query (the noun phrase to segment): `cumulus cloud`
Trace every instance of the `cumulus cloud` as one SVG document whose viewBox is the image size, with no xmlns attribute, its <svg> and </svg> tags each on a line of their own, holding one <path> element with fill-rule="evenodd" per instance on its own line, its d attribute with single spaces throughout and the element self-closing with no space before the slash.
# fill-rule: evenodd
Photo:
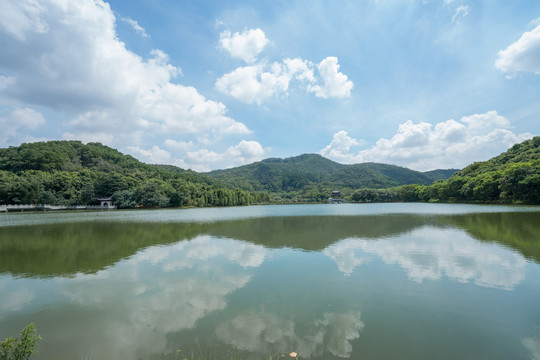
<svg viewBox="0 0 540 360">
<path fill-rule="evenodd" d="M 523 33 L 521 37 L 515 42 L 507 47 L 506 49 L 499 51 L 495 66 L 502 71 L 508 73 L 527 72 L 531 72 L 536 74 L 540 74 L 540 24 L 530 31 Z"/>
<path fill-rule="evenodd" d="M 220 34 L 219 46 L 228 52 L 232 57 L 242 59 L 247 63 L 251 63 L 255 61 L 258 55 L 266 46 L 269 42 L 264 33 L 261 29 L 257 28 L 257 29 L 244 30 L 242 33 L 236 32 L 232 35 L 230 31 L 225 31 Z"/>
<path fill-rule="evenodd" d="M 2 10 L 0 13 L 0 26 L 6 31 L 22 41 L 26 40 L 27 34 L 31 32 L 41 34 L 46 33 L 49 29 L 48 24 L 40 17 L 46 11 L 46 7 L 41 4 L 37 1 L 25 1 L 15 2 L 8 0 L 0 0 L 0 7 Z"/>
<path fill-rule="evenodd" d="M 265 152 L 262 146 L 258 142 L 254 141 L 250 141 L 242 140 L 241 142 L 234 146 L 229 147 L 225 153 L 225 157 L 226 156 L 233 159 L 236 165 L 242 165 L 255 162 L 261 160 Z"/>
<path fill-rule="evenodd" d="M 155 134 L 193 134 L 199 136 L 222 136 L 251 133 L 245 125 L 229 117 L 224 104 L 206 98 L 193 87 L 178 84 L 176 80 L 182 73 L 180 68 L 170 63 L 170 59 L 163 51 L 153 50 L 146 59 L 128 50 L 123 42 L 118 39 L 115 28 L 117 19 L 106 2 L 99 0 L 85 0 L 69 2 L 23 0 L 15 2 L 0 0 L 2 9 L 0 17 L 0 41 L 3 45 L 3 50 L 0 54 L 0 87 L 3 98 L 9 101 L 42 106 L 68 119 L 61 125 L 65 127 L 64 137 L 88 139 L 118 146 L 141 146 L 150 131 Z M 144 29 L 134 20 L 124 19 L 144 36 Z"/>
<path fill-rule="evenodd" d="M 486 160 L 506 150 L 514 144 L 532 137 L 529 133 L 517 134 L 512 132 L 509 120 L 495 111 L 490 111 L 483 114 L 477 114 L 462 117 L 459 121 L 451 120 L 433 125 L 425 122 L 415 123 L 410 120 L 400 124 L 395 135 L 389 139 L 381 138 L 371 148 L 354 152 L 351 148 L 359 142 L 343 131 L 336 133 L 331 143 L 319 152 L 323 156 L 345 163 L 378 162 L 395 164 L 419 170 L 430 170 L 438 168 L 462 168 L 475 161 Z"/>
<path fill-rule="evenodd" d="M 277 66 L 269 71 L 265 71 L 265 66 L 261 65 L 255 65 L 238 68 L 232 72 L 224 75 L 216 81 L 215 86 L 217 90 L 233 97 L 239 100 L 247 103 L 251 103 L 255 102 L 260 104 L 262 100 L 277 94 L 287 91 L 290 79 L 287 74 L 283 74 Z"/>
<path fill-rule="evenodd" d="M 351 162 L 351 157 L 354 158 L 354 156 L 350 154 L 351 147 L 355 147 L 361 145 L 361 142 L 357 140 L 350 137 L 347 132 L 342 130 L 334 134 L 333 138 L 330 144 L 320 151 L 320 154 L 329 158 L 334 159 L 338 161 Z"/>
<path fill-rule="evenodd" d="M 337 57 L 327 57 L 317 66 L 323 85 L 315 85 L 310 88 L 310 91 L 314 92 L 317 97 L 325 98 L 332 97 L 349 97 L 353 86 L 353 82 L 349 80 L 347 76 L 339 71 L 340 66 L 339 66 Z"/>
<path fill-rule="evenodd" d="M 194 143 L 191 141 L 179 141 L 171 139 L 167 139 L 164 144 L 168 147 L 171 148 L 178 150 L 185 151 L 192 149 L 194 147 Z"/>
<path fill-rule="evenodd" d="M 220 46 L 228 50 L 232 56 L 244 59 L 250 65 L 238 68 L 220 77 L 215 84 L 215 88 L 219 91 L 247 103 L 255 103 L 259 104 L 264 100 L 271 97 L 281 95 L 287 95 L 292 80 L 296 80 L 301 87 L 321 98 L 339 97 L 337 98 L 349 97 L 354 84 L 347 76 L 339 71 L 338 59 L 334 57 L 328 57 L 324 59 L 317 65 L 310 61 L 299 58 L 287 58 L 271 63 L 264 61 L 257 61 L 257 56 L 263 49 L 267 42 L 264 32 L 260 28 L 231 35 L 230 31 L 222 32 L 220 40 Z M 314 75 L 317 69 L 318 76 Z"/>
<path fill-rule="evenodd" d="M 169 163 L 171 158 L 171 154 L 165 150 L 162 149 L 157 146 L 153 146 L 152 148 L 147 150 L 137 147 L 130 146 L 125 149 L 129 152 L 134 156 L 146 162 L 153 164 L 162 164 Z"/>
<path fill-rule="evenodd" d="M 259 63 L 244 67 L 240 67 L 233 71 L 220 77 L 216 82 L 215 86 L 217 90 L 247 103 L 255 103 L 259 104 L 265 99 L 282 94 L 286 95 L 292 80 L 298 80 L 299 86 L 321 98 L 338 97 L 349 97 L 353 84 L 346 75 L 338 71 L 339 67 L 336 57 L 328 57 L 315 66 L 312 62 L 298 58 L 292 59 L 287 58 L 271 64 Z M 315 69 L 319 71 L 319 79 L 315 74 Z"/>
<path fill-rule="evenodd" d="M 224 163 L 226 167 L 243 165 L 261 160 L 265 152 L 265 151 L 259 142 L 243 140 L 236 145 L 231 146 L 221 153 L 215 152 L 205 148 L 188 150 L 185 157 L 181 163 L 196 171 L 210 171 L 210 164 L 220 163 Z M 172 145 L 173 144 L 170 140 L 168 144 Z M 177 161 L 178 166 L 182 165 Z"/>
<path fill-rule="evenodd" d="M 0 127 L 2 130 L 0 134 L 0 144 L 5 145 L 11 139 L 17 137 L 22 137 L 26 138 L 29 137 L 20 133 L 21 130 L 28 129 L 32 130 L 45 125 L 46 121 L 41 113 L 31 108 L 16 108 L 5 116 L 0 118 Z"/>
</svg>

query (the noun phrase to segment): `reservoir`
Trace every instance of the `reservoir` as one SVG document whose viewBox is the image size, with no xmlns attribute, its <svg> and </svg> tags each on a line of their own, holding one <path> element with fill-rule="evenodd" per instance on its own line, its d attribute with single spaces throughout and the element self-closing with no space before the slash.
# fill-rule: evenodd
<svg viewBox="0 0 540 360">
<path fill-rule="evenodd" d="M 79 212 L 35 212 L 0 214 L 0 339 L 17 335 L 27 324 L 34 322 L 42 339 L 38 344 L 35 359 L 288 359 L 293 351 L 301 359 L 540 359 L 540 207 L 397 203 L 393 204 L 289 205 L 222 208 Z"/>
</svg>

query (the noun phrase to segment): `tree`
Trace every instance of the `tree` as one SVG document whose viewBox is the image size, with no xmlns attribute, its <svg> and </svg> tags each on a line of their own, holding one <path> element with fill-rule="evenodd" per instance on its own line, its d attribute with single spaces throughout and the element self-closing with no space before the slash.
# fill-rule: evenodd
<svg viewBox="0 0 540 360">
<path fill-rule="evenodd" d="M 139 195 L 140 202 L 144 207 L 153 208 L 162 207 L 166 206 L 169 202 L 169 200 L 163 193 L 160 182 L 157 180 L 151 180 L 143 185 L 138 191 Z"/>
<path fill-rule="evenodd" d="M 30 358 L 32 354 L 36 352 L 36 348 L 37 342 L 42 338 L 38 335 L 36 335 L 36 328 L 34 324 L 30 323 L 21 331 L 20 335 L 21 335 L 20 339 L 10 337 L 1 342 L 0 343 L 0 360 L 26 360 Z"/>
<path fill-rule="evenodd" d="M 112 199 L 115 205 L 119 208 L 135 208 L 137 203 L 136 202 L 136 195 L 134 191 L 132 190 L 119 190 L 121 191 L 117 191 L 112 195 Z"/>
</svg>

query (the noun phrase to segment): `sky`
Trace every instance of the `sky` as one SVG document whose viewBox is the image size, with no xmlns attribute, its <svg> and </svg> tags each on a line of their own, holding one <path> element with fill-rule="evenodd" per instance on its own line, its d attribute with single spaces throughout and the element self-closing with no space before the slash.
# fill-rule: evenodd
<svg viewBox="0 0 540 360">
<path fill-rule="evenodd" d="M 201 172 L 238 166 L 273 157 L 285 158 L 313 152 L 343 164 L 378 162 L 402 166 L 421 171 L 445 168 L 459 168 L 494 157 L 515 144 L 540 134 L 540 0 L 363 0 L 352 1 L 288 0 L 235 1 L 229 0 L 0 0 L 0 147 L 17 146 L 28 141 L 67 140 L 103 143 L 147 163 L 169 164 Z"/>
</svg>

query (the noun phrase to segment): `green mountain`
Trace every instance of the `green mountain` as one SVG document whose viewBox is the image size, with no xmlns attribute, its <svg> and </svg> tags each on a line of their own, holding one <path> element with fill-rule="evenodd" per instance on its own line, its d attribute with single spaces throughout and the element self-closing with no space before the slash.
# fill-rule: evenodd
<svg viewBox="0 0 540 360">
<path fill-rule="evenodd" d="M 208 176 L 226 184 L 239 186 L 243 188 L 251 190 L 276 192 L 300 190 L 306 187 L 317 185 L 328 187 L 357 189 L 358 188 L 385 188 L 408 184 L 419 184 L 428 185 L 439 179 L 447 179 L 458 170 L 439 170 L 424 173 L 393 165 L 374 163 L 367 163 L 351 165 L 343 165 L 316 154 L 304 154 L 299 156 L 283 159 L 272 158 L 251 164 L 224 170 L 217 170 L 207 173 Z"/>
<path fill-rule="evenodd" d="M 200 173 L 168 165 L 152 165 L 143 163 L 130 156 L 98 143 L 83 144 L 78 141 L 54 141 L 33 143 L 0 149 L 0 204 L 32 204 L 85 205 L 96 204 L 99 197 L 112 196 L 115 203 L 121 207 L 228 206 L 277 201 L 324 201 L 332 190 L 339 189 L 347 199 L 360 202 L 381 201 L 419 201 L 517 203 L 540 204 L 540 136 L 513 146 L 507 151 L 487 161 L 474 163 L 461 170 L 439 170 L 420 172 L 398 166 L 374 163 L 343 165 L 315 154 L 307 154 L 284 159 L 272 158 L 236 168 Z"/>
<path fill-rule="evenodd" d="M 401 187 L 398 191 L 398 198 L 410 201 L 474 202 L 540 204 L 540 136 L 512 146 L 509 150 L 487 161 L 473 163 L 451 176 L 448 180 L 435 182 L 431 187 Z"/>
<path fill-rule="evenodd" d="M 211 179 L 202 174 L 197 174 L 191 171 L 185 170 L 172 166 L 149 165 L 141 162 L 130 155 L 126 155 L 114 149 L 99 143 L 92 143 L 84 144 L 79 141 L 49 141 L 45 142 L 25 143 L 19 146 L 0 149 L 0 170 L 10 171 L 16 173 L 31 170 L 47 172 L 62 171 L 80 171 L 85 169 L 97 171 L 112 172 L 123 174 L 134 174 L 138 172 L 148 177 L 157 176 L 166 176 L 167 173 L 172 172 L 199 182 L 212 182 Z"/>
<path fill-rule="evenodd" d="M 92 205 L 98 203 L 97 198 L 113 196 L 113 200 L 119 207 L 128 208 L 137 206 L 152 207 L 179 206 L 219 206 L 242 205 L 267 200 L 268 194 L 254 194 L 222 184 L 204 174 L 171 166 L 150 165 L 141 162 L 116 150 L 98 143 L 83 144 L 78 141 L 51 141 L 25 144 L 20 146 L 0 149 L 0 204 Z"/>
</svg>

